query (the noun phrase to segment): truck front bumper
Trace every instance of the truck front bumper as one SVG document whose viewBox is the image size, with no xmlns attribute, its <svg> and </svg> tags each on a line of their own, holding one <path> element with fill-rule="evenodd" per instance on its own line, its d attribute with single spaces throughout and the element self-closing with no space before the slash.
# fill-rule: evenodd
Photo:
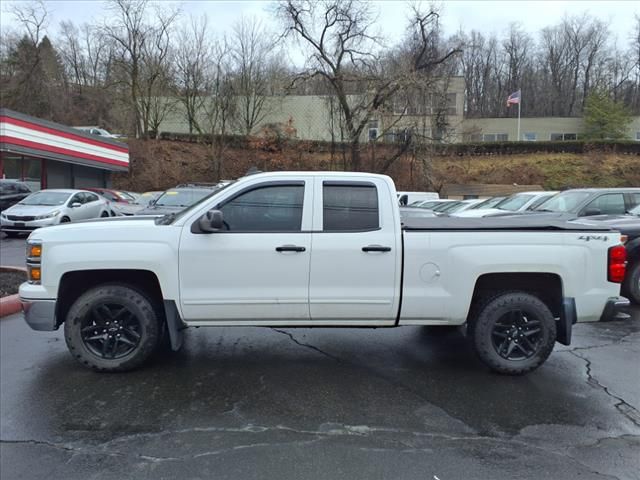
<svg viewBox="0 0 640 480">
<path fill-rule="evenodd" d="M 610 297 L 607 301 L 605 307 L 599 321 L 608 321 L 613 320 L 621 308 L 629 307 L 630 301 L 624 297 L 619 296 L 617 297 Z"/>
<path fill-rule="evenodd" d="M 56 305 L 56 300 L 34 299 L 26 299 L 20 298 L 26 323 L 34 330 L 41 331 L 52 331 L 58 328 L 55 317 Z"/>
</svg>

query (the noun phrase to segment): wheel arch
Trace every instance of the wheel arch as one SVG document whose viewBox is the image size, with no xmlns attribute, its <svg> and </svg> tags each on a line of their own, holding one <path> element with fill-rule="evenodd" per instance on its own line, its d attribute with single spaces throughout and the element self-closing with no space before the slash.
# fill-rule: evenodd
<svg viewBox="0 0 640 480">
<path fill-rule="evenodd" d="M 150 270 L 127 269 L 99 269 L 97 270 L 82 270 L 66 272 L 61 277 L 59 284 L 56 306 L 56 328 L 63 323 L 72 304 L 87 290 L 96 286 L 107 283 L 119 283 L 130 286 L 146 294 L 164 310 L 164 300 L 159 280 L 156 274 Z"/>
<path fill-rule="evenodd" d="M 535 295 L 545 303 L 555 317 L 560 317 L 563 310 L 563 283 L 559 274 L 545 272 L 505 272 L 501 273 L 490 273 L 479 276 L 476 281 L 468 314 L 467 321 L 471 320 L 476 308 L 493 296 L 501 292 L 514 291 L 521 291 Z"/>
</svg>

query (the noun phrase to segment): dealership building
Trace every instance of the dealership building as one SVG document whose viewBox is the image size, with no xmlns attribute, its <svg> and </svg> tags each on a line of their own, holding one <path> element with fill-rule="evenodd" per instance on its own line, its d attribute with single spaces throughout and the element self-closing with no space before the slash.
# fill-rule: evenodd
<svg viewBox="0 0 640 480">
<path fill-rule="evenodd" d="M 110 172 L 126 172 L 129 167 L 129 150 L 126 144 L 102 137 L 88 134 L 84 132 L 67 126 L 26 115 L 7 109 L 0 109 L 0 178 L 23 180 L 34 190 L 49 188 L 65 188 L 110 187 Z"/>
</svg>

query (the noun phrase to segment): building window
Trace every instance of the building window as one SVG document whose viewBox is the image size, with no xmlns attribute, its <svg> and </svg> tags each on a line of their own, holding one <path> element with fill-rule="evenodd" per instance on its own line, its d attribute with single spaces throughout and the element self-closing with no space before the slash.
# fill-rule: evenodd
<svg viewBox="0 0 640 480">
<path fill-rule="evenodd" d="M 456 102 L 457 94 L 455 93 L 447 93 L 447 115 L 457 115 L 457 107 Z"/>
<path fill-rule="evenodd" d="M 369 122 L 368 137 L 369 141 L 374 141 L 377 139 L 378 135 L 378 127 L 379 123 L 378 120 L 372 120 Z"/>
<path fill-rule="evenodd" d="M 523 140 L 526 141 L 536 141 L 537 139 L 537 134 L 533 132 L 525 132 L 523 135 Z"/>
<path fill-rule="evenodd" d="M 482 141 L 487 142 L 503 141 L 507 141 L 508 139 L 508 134 L 506 133 L 495 133 L 490 134 L 483 134 L 482 137 Z"/>
<path fill-rule="evenodd" d="M 559 141 L 576 140 L 577 138 L 577 134 L 575 133 L 551 133 L 550 136 L 550 140 L 553 141 Z"/>
<path fill-rule="evenodd" d="M 636 134 L 636 141 L 640 141 L 640 131 L 637 131 Z"/>
</svg>

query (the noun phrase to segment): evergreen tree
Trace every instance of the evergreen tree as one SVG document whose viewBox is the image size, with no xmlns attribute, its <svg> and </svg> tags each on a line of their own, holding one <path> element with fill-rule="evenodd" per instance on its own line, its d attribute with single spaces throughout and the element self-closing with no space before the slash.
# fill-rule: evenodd
<svg viewBox="0 0 640 480">
<path fill-rule="evenodd" d="M 585 138 L 591 140 L 599 140 L 612 139 L 610 140 L 624 139 L 627 134 L 627 127 L 631 121 L 631 117 L 630 113 L 623 103 L 614 101 L 606 92 L 600 91 L 595 91 L 590 93 L 586 100 L 584 113 L 585 131 Z"/>
</svg>

